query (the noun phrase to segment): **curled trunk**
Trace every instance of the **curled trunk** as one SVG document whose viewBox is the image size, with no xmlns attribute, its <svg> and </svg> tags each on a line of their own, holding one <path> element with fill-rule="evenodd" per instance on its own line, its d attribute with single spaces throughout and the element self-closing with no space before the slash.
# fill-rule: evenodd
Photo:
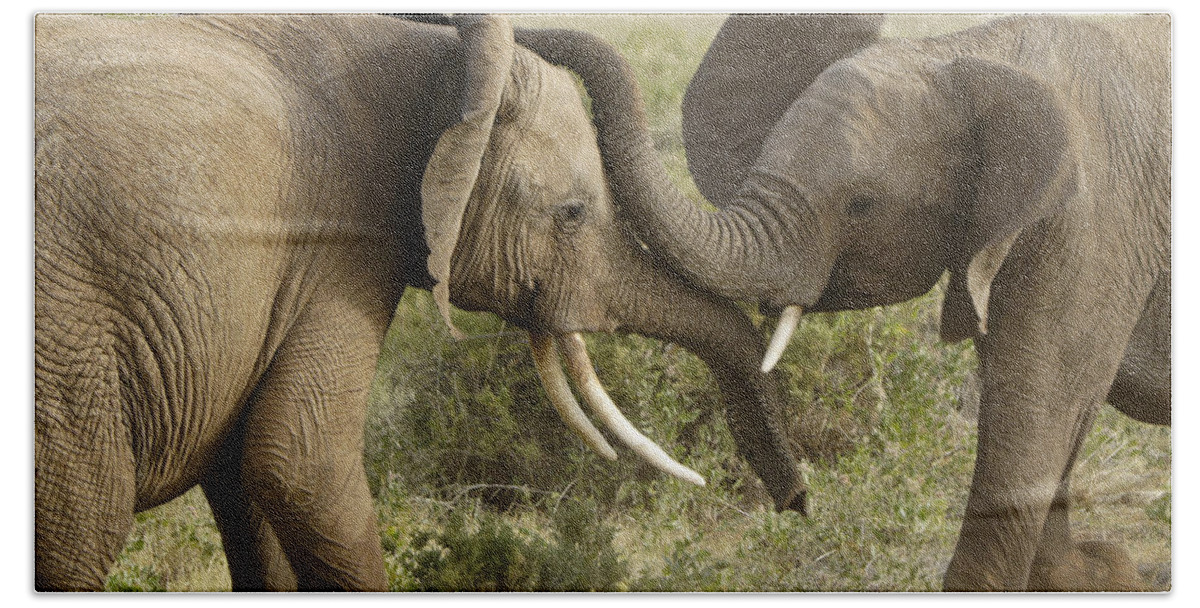
<svg viewBox="0 0 1200 608">
<path fill-rule="evenodd" d="M 780 265 L 776 260 L 796 258 L 783 253 L 802 246 L 794 240 L 803 230 L 772 210 L 781 188 L 774 177 L 752 175 L 738 199 L 726 208 L 713 213 L 687 199 L 672 183 L 651 141 L 639 85 L 629 65 L 611 45 L 589 34 L 567 30 L 517 30 L 516 40 L 551 62 L 565 66 L 580 75 L 591 98 L 599 145 L 616 204 L 625 219 L 634 226 L 653 254 L 695 284 L 729 299 L 744 299 L 751 296 L 782 305 L 803 301 L 790 292 L 789 287 L 808 283 L 791 276 L 798 271 L 793 265 Z"/>
</svg>

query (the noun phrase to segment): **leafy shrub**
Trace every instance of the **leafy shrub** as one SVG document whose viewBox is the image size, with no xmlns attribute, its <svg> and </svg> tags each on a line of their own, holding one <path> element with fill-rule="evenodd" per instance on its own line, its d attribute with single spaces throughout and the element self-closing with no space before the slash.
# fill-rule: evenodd
<svg viewBox="0 0 1200 608">
<path fill-rule="evenodd" d="M 563 423 L 544 396 L 530 359 L 526 334 L 489 315 L 456 314 L 456 324 L 472 337 L 457 343 L 451 338 L 435 313 L 428 293 L 411 291 L 405 297 L 380 359 L 366 434 L 365 461 L 372 489 L 377 495 L 390 476 L 401 476 L 406 484 L 426 493 L 452 498 L 459 492 L 471 492 L 503 510 L 521 497 L 508 488 L 529 487 L 547 490 L 567 486 L 582 464 L 590 462 L 591 454 L 579 451 L 581 444 Z"/>
<path fill-rule="evenodd" d="M 1150 503 L 1145 509 L 1148 516 L 1153 520 L 1164 523 L 1169 526 L 1171 522 L 1172 511 L 1171 510 L 1172 501 L 1170 492 L 1166 492 L 1161 496 Z"/>
<path fill-rule="evenodd" d="M 109 591 L 147 591 L 216 590 L 229 587 L 229 579 L 220 537 L 202 492 L 197 487 L 176 500 L 135 515 L 135 527 L 124 550 L 113 565 L 104 588 Z"/>
<path fill-rule="evenodd" d="M 499 511 L 553 492 L 590 497 L 605 505 L 646 504 L 660 489 L 680 487 L 683 483 L 666 477 L 609 437 L 621 458 L 610 462 L 594 454 L 568 429 L 544 394 L 531 361 L 525 332 L 511 329 L 495 317 L 456 312 L 455 323 L 471 337 L 460 342 L 453 341 L 436 316 L 429 294 L 412 290 L 404 297 L 379 361 L 367 425 L 365 462 L 373 492 L 381 498 L 381 490 L 396 480 L 418 493 L 452 501 L 466 495 L 479 497 Z M 604 384 L 631 422 L 682 461 L 698 469 L 731 500 L 737 500 L 736 487 L 758 481 L 738 460 L 724 425 L 720 395 L 706 367 L 686 349 L 635 336 L 598 336 L 589 338 L 590 349 Z"/>
<path fill-rule="evenodd" d="M 942 292 L 939 288 L 920 298 L 896 306 L 831 314 L 809 315 L 800 325 L 780 364 L 788 376 L 788 419 L 791 423 L 790 435 L 799 452 L 812 460 L 828 460 L 852 451 L 859 442 L 874 440 L 878 446 L 886 439 L 913 440 L 928 430 L 906 418 L 911 415 L 938 425 L 958 403 L 958 391 L 974 367 L 974 354 L 969 342 L 951 345 L 937 343 L 937 314 Z"/>
<path fill-rule="evenodd" d="M 662 570 L 660 574 L 646 573 L 634 583 L 634 589 L 639 591 L 658 592 L 669 592 L 681 590 L 713 592 L 730 590 L 724 576 L 731 568 L 730 564 L 724 560 L 716 559 L 708 549 L 703 548 L 703 535 L 678 539 L 674 544 L 671 553 L 664 557 Z"/>
<path fill-rule="evenodd" d="M 629 570 L 613 547 L 614 529 L 602 522 L 593 503 L 563 501 L 553 513 L 550 539 L 545 539 L 533 530 L 515 526 L 506 519 L 489 511 L 476 509 L 472 516 L 467 509 L 454 509 L 443 527 L 435 530 L 424 530 L 414 533 L 408 547 L 400 550 L 400 560 L 410 570 L 407 590 L 422 591 L 604 591 L 621 589 Z"/>
</svg>

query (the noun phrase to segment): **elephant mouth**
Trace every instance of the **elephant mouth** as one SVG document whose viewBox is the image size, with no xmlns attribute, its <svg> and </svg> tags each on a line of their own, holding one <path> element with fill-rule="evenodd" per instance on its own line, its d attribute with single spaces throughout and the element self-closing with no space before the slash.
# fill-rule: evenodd
<svg viewBox="0 0 1200 608">
<path fill-rule="evenodd" d="M 594 414 L 608 430 L 636 454 L 663 472 L 698 486 L 704 486 L 705 482 L 702 476 L 671 458 L 663 449 L 636 429 L 618 409 L 596 375 L 581 334 L 576 332 L 555 334 L 532 331 L 530 335 L 530 345 L 536 369 L 549 398 L 564 421 L 590 448 L 610 460 L 617 459 L 617 454 L 588 418 L 576 400 L 563 371 L 560 355 L 566 362 L 567 369 L 575 386 Z"/>
<path fill-rule="evenodd" d="M 840 289 L 836 290 L 826 290 L 817 301 L 807 309 L 811 312 L 839 312 L 849 310 L 859 310 L 885 304 L 887 302 L 878 302 L 878 298 L 872 293 L 859 290 Z"/>
</svg>

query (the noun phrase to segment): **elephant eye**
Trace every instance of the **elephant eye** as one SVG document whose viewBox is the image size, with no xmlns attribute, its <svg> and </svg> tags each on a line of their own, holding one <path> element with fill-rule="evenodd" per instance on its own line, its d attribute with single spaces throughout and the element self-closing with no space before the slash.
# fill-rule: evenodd
<svg viewBox="0 0 1200 608">
<path fill-rule="evenodd" d="M 570 200 L 558 205 L 553 209 L 552 214 L 557 223 L 564 227 L 578 224 L 582 222 L 586 215 L 586 207 L 582 201 L 574 200 Z"/>
<path fill-rule="evenodd" d="M 870 211 L 875 205 L 877 201 L 874 197 L 867 195 L 859 195 L 851 198 L 848 209 L 848 213 L 853 216 L 863 215 Z"/>
</svg>

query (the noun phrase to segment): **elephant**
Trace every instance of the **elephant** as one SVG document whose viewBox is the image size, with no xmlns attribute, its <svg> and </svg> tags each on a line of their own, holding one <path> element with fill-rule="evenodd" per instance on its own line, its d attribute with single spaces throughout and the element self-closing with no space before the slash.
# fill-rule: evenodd
<svg viewBox="0 0 1200 608">
<path fill-rule="evenodd" d="M 944 590 L 1130 590 L 1143 585 L 1125 550 L 1111 543 L 1072 540 L 1069 519 L 1071 471 L 1096 414 L 1105 400 L 1139 422 L 1170 424 L 1171 164 L 1170 16 L 1149 14 L 1092 18 L 1061 16 L 1009 16 L 946 35 L 916 39 L 879 39 L 877 15 L 734 16 L 721 28 L 685 94 L 683 129 L 698 187 L 714 206 L 696 204 L 672 185 L 653 152 L 636 83 L 628 69 L 610 69 L 611 48 L 578 35 L 580 51 L 547 59 L 579 71 L 597 107 L 598 139 L 617 204 L 652 254 L 706 291 L 781 314 L 761 369 L 770 370 L 803 312 L 832 312 L 894 304 L 927 293 L 949 272 L 941 309 L 940 337 L 948 343 L 973 338 L 981 387 L 976 461 L 957 545 L 943 577 Z M 777 64 L 762 66 L 763 50 L 792 49 Z M 795 65 L 794 81 L 775 76 Z M 841 38 L 821 39 L 822 32 L 841 32 Z M 799 54 L 825 66 L 791 59 Z"/>
<path fill-rule="evenodd" d="M 778 418 L 780 390 L 755 367 L 765 350 L 762 335 L 741 308 L 688 284 L 644 252 L 615 211 L 593 128 L 573 78 L 513 41 L 513 29 L 502 16 L 456 17 L 453 28 L 380 15 L 42 15 L 35 19 L 35 589 L 99 590 L 133 523 L 133 516 L 199 485 L 213 510 L 235 590 L 385 590 L 383 551 L 362 461 L 366 397 L 385 332 L 406 286 L 430 290 L 448 325 L 450 307 L 494 313 L 529 331 L 532 351 L 549 398 L 585 443 L 612 459 L 617 454 L 576 402 L 558 359 L 561 352 L 577 387 L 613 435 L 664 471 L 703 486 L 703 477 L 669 457 L 621 416 L 597 382 L 580 336 L 581 332 L 634 332 L 679 343 L 707 362 L 724 394 L 732 435 L 780 508 L 803 509 L 804 486 Z"/>
</svg>

